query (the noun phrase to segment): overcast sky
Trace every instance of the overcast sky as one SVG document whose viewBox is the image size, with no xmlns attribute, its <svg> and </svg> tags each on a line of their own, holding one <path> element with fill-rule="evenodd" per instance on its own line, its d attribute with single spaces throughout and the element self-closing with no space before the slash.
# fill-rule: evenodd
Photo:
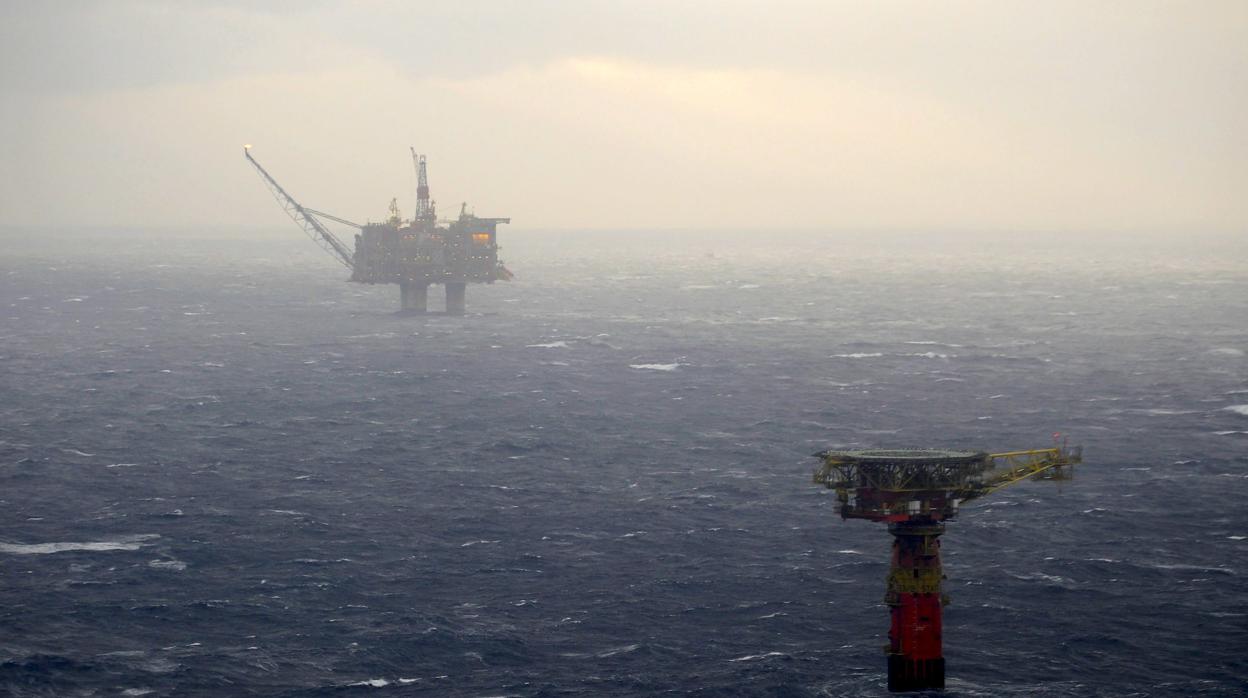
<svg viewBox="0 0 1248 698">
<path fill-rule="evenodd" d="M 222 2 L 111 2 L 2 2 L 0 27 L 0 225 L 212 226 L 290 226 L 242 156 L 243 143 L 303 204 L 351 219 L 382 219 L 392 195 L 409 216 L 415 192 L 408 145 L 428 154 L 433 195 L 448 216 L 466 199 L 479 215 L 512 216 L 518 229 L 751 228 L 1149 232 L 1244 231 L 1248 218 L 1248 1 L 1162 2 L 879 2 L 591 1 L 543 2 Z"/>
</svg>

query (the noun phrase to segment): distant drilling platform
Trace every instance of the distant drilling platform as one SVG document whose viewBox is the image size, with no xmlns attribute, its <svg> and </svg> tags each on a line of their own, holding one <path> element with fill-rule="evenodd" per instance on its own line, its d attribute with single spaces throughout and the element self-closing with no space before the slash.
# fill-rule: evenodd
<svg viewBox="0 0 1248 698">
<path fill-rule="evenodd" d="M 311 239 L 351 271 L 350 281 L 373 284 L 399 284 L 401 311 L 413 313 L 426 313 L 429 285 L 444 284 L 447 314 L 463 314 L 466 309 L 466 289 L 468 283 L 492 283 L 497 280 L 509 281 L 514 277 L 498 258 L 497 225 L 511 222 L 509 218 L 482 218 L 469 213 L 466 203 L 461 206 L 458 219 L 438 220 L 428 184 L 426 157 L 410 149 L 417 176 L 416 212 L 411 220 L 402 219 L 396 199 L 391 199 L 388 217 L 382 222 L 362 225 L 300 205 L 251 155 L 251 146 L 244 146 L 245 155 L 283 209 Z M 328 229 L 322 219 L 357 229 L 354 252 Z"/>
<path fill-rule="evenodd" d="M 887 653 L 888 689 L 897 692 L 945 688 L 945 667 L 942 645 L 942 609 L 949 599 L 943 594 L 939 536 L 945 531 L 944 522 L 955 518 L 960 504 L 1029 478 L 1070 479 L 1070 466 L 1082 462 L 1082 448 L 1061 446 L 1055 448 L 997 453 L 933 450 L 900 450 L 824 451 L 814 455 L 824 461 L 814 475 L 814 482 L 836 490 L 841 518 L 887 522 L 894 540 L 885 601 L 890 606 L 891 620 Z"/>
</svg>

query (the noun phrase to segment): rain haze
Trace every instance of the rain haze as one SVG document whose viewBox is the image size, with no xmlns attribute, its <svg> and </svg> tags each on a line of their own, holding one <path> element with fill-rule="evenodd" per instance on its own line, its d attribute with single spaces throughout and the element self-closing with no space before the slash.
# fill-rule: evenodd
<svg viewBox="0 0 1248 698">
<path fill-rule="evenodd" d="M 4 3 L 0 23 L 0 695 L 26 696 L 646 696 L 877 696 L 938 681 L 954 696 L 1230 696 L 1248 693 L 1248 196 L 1248 3 L 1228 2 L 142 2 Z M 957 485 L 861 484 L 837 476 L 874 458 L 963 459 Z M 417 153 L 426 156 L 429 197 L 420 196 Z"/>
</svg>

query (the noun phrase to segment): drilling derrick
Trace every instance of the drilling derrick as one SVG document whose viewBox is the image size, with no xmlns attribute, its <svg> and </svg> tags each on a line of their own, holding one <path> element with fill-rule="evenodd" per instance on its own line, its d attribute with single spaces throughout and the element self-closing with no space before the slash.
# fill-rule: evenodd
<svg viewBox="0 0 1248 698">
<path fill-rule="evenodd" d="M 509 218 L 481 218 L 467 212 L 465 205 L 456 220 L 438 221 L 434 202 L 430 198 L 426 158 L 410 148 L 417 177 L 416 212 L 411 220 L 403 220 L 396 198 L 391 200 L 387 217 L 383 222 L 361 225 L 302 206 L 254 159 L 246 145 L 245 155 L 283 208 L 309 236 L 351 271 L 351 281 L 370 284 L 393 283 L 399 285 L 401 310 L 423 314 L 426 310 L 429 285 L 444 284 L 446 291 L 446 310 L 448 314 L 464 314 L 466 290 L 468 283 L 492 283 L 497 280 L 509 281 L 514 277 L 498 258 L 497 225 L 511 222 Z M 358 229 L 353 252 L 327 229 L 321 218 Z"/>
<path fill-rule="evenodd" d="M 418 155 L 413 148 L 410 148 L 417 174 L 417 211 L 414 220 L 436 220 L 436 213 L 430 200 L 430 191 L 428 183 L 426 157 L 422 154 Z"/>
<path fill-rule="evenodd" d="M 942 609 L 949 599 L 943 594 L 939 536 L 946 530 L 944 522 L 955 518 L 960 504 L 1029 478 L 1070 479 L 1070 466 L 1082 462 L 1080 447 L 1065 447 L 997 453 L 933 450 L 896 450 L 824 451 L 814 455 L 823 461 L 814 476 L 814 482 L 836 490 L 841 518 L 886 522 L 894 539 L 885 601 L 890 608 L 891 620 L 887 653 L 888 689 L 893 692 L 945 688 L 945 665 L 942 646 Z"/>
</svg>

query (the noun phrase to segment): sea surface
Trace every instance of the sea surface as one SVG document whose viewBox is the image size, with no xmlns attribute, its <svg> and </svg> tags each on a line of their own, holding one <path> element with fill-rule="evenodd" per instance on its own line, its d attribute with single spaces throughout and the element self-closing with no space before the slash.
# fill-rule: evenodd
<svg viewBox="0 0 1248 698">
<path fill-rule="evenodd" d="M 891 539 L 883 525 L 839 519 L 833 494 L 810 483 L 817 449 L 922 446 L 1000 450 L 1049 447 L 1056 433 L 1085 448 L 1073 482 L 1024 482 L 966 506 L 942 539 L 946 575 L 945 648 L 950 696 L 1230 696 L 1248 693 L 1248 257 L 1243 243 L 1105 243 L 782 234 L 501 233 L 514 283 L 469 287 L 467 317 L 397 315 L 398 289 L 345 283 L 346 272 L 291 228 L 255 238 L 111 231 L 8 231 L 0 257 L 0 696 L 884 696 L 887 611 L 883 598 Z"/>
</svg>

